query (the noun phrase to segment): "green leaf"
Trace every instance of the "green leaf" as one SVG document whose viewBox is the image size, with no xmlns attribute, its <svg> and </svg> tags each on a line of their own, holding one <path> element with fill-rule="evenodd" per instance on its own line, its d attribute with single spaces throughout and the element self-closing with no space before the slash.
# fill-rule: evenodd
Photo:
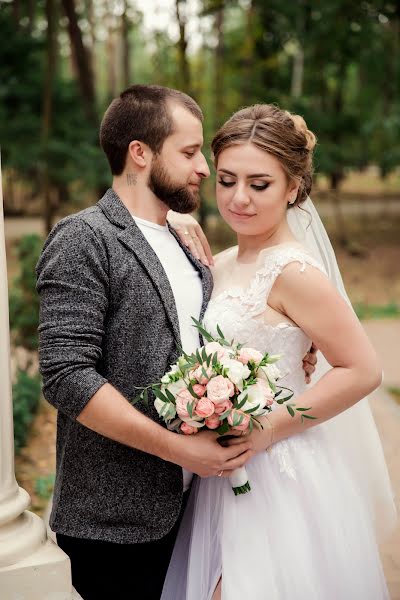
<svg viewBox="0 0 400 600">
<path fill-rule="evenodd" d="M 241 400 L 235 408 L 240 409 L 244 406 L 248 398 L 248 394 L 245 394 L 244 398 Z"/>
<path fill-rule="evenodd" d="M 224 334 L 223 333 L 221 329 L 217 323 L 217 327 L 216 328 L 218 333 L 221 338 L 221 339 L 225 340 Z"/>
<path fill-rule="evenodd" d="M 302 414 L 301 416 L 302 420 L 307 418 L 308 419 L 316 420 L 317 418 L 317 417 L 310 415 Z"/>
<path fill-rule="evenodd" d="M 258 405 L 253 408 L 249 409 L 243 412 L 245 412 L 245 414 L 250 414 L 254 412 L 260 408 L 260 405 Z"/>
<path fill-rule="evenodd" d="M 170 402 L 175 405 L 176 403 L 175 397 L 173 395 L 168 389 L 165 389 L 165 394 L 169 401 Z"/>
<path fill-rule="evenodd" d="M 297 407 L 299 408 L 296 408 L 296 410 L 301 412 L 306 411 L 308 411 L 312 409 L 312 407 L 305 408 L 301 407 Z"/>
<path fill-rule="evenodd" d="M 293 417 L 295 416 L 295 413 L 291 405 L 286 405 L 286 407 L 290 415 Z"/>
<path fill-rule="evenodd" d="M 193 402 L 188 402 L 186 406 L 188 412 L 191 419 L 193 418 Z"/>
<path fill-rule="evenodd" d="M 143 404 L 147 407 L 149 406 L 148 389 L 146 388 L 143 393 Z"/>
<path fill-rule="evenodd" d="M 226 420 L 220 427 L 216 429 L 216 431 L 219 435 L 223 435 L 228 432 L 230 428 L 228 423 Z"/>
<path fill-rule="evenodd" d="M 193 388 L 191 383 L 188 384 L 188 389 L 190 393 L 195 399 L 199 399 L 199 397 L 195 392 Z"/>
<path fill-rule="evenodd" d="M 214 339 L 208 331 L 202 326 L 200 322 L 193 317 L 191 317 L 192 321 L 194 322 L 195 326 L 198 330 L 204 339 L 205 339 L 209 342 L 211 342 L 215 341 Z"/>
<path fill-rule="evenodd" d="M 157 398 L 159 398 L 161 401 L 169 403 L 169 401 L 167 397 L 163 394 L 159 388 L 155 387 L 153 388 L 153 392 Z"/>
</svg>

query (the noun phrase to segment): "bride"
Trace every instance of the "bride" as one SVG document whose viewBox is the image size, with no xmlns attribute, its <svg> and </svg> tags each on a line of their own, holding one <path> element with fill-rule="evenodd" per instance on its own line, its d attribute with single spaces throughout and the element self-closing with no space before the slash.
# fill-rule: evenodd
<svg viewBox="0 0 400 600">
<path fill-rule="evenodd" d="M 217 477 L 196 480 L 176 543 L 161 600 L 380 600 L 389 598 L 376 542 L 377 513 L 387 530 L 395 514 L 379 441 L 366 400 L 360 401 L 381 383 L 381 369 L 374 351 L 349 304 L 325 230 L 308 196 L 312 183 L 312 159 L 315 137 L 302 118 L 270 105 L 256 105 L 236 112 L 218 132 L 211 144 L 217 173 L 217 204 L 222 217 L 237 234 L 238 245 L 216 255 L 213 269 L 214 291 L 203 324 L 214 335 L 218 324 L 226 337 L 265 352 L 283 355 L 278 367 L 284 376 L 279 383 L 293 390 L 296 405 L 312 408 L 313 419 L 292 418 L 282 405 L 261 419 L 263 428 L 248 434 L 254 455 L 246 466 L 252 488 L 250 493 L 234 496 L 226 472 Z M 305 384 L 301 360 L 313 340 L 320 351 L 319 366 L 323 370 L 310 387 Z M 240 437 L 226 443 L 235 444 Z M 182 231 L 182 220 L 176 228 Z"/>
</svg>

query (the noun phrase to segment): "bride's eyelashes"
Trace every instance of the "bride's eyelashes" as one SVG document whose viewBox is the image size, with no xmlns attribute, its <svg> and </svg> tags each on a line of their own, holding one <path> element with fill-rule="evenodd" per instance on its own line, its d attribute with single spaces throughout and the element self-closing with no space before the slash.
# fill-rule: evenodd
<svg viewBox="0 0 400 600">
<path fill-rule="evenodd" d="M 254 190 L 258 191 L 262 191 L 269 187 L 270 183 L 266 182 L 262 184 L 251 184 L 251 186 Z M 218 179 L 218 183 L 225 187 L 229 188 L 232 187 L 236 184 L 236 182 L 232 181 L 226 181 L 222 179 Z"/>
</svg>

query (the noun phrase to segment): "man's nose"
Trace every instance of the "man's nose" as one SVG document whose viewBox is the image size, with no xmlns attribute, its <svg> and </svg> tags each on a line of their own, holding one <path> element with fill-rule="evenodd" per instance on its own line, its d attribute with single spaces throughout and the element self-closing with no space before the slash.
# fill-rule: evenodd
<svg viewBox="0 0 400 600">
<path fill-rule="evenodd" d="M 210 170 L 208 166 L 208 164 L 203 154 L 201 152 L 198 163 L 196 165 L 196 173 L 201 176 L 201 177 L 206 178 L 210 176 Z"/>
</svg>

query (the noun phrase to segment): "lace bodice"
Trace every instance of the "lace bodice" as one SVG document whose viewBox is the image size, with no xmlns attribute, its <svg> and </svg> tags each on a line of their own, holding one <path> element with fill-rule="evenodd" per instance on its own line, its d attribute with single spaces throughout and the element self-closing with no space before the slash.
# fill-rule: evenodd
<svg viewBox="0 0 400 600">
<path fill-rule="evenodd" d="M 204 320 L 205 328 L 217 337 L 216 326 L 220 326 L 226 338 L 254 348 L 260 351 L 284 355 L 278 365 L 285 377 L 280 380 L 281 384 L 289 387 L 298 394 L 304 389 L 304 375 L 302 367 L 302 358 L 311 346 L 311 341 L 299 327 L 283 318 L 277 323 L 268 310 L 268 297 L 277 278 L 288 264 L 295 262 L 299 264 L 299 270 L 303 273 L 308 265 L 325 272 L 322 266 L 299 244 L 291 243 L 268 248 L 260 253 L 256 263 L 245 265 L 235 278 L 246 283 L 242 285 L 235 285 L 234 278 L 230 279 L 231 268 L 236 264 L 237 248 L 232 248 L 224 253 L 223 264 L 216 267 L 214 274 L 215 282 L 215 292 L 209 303 Z"/>
</svg>

